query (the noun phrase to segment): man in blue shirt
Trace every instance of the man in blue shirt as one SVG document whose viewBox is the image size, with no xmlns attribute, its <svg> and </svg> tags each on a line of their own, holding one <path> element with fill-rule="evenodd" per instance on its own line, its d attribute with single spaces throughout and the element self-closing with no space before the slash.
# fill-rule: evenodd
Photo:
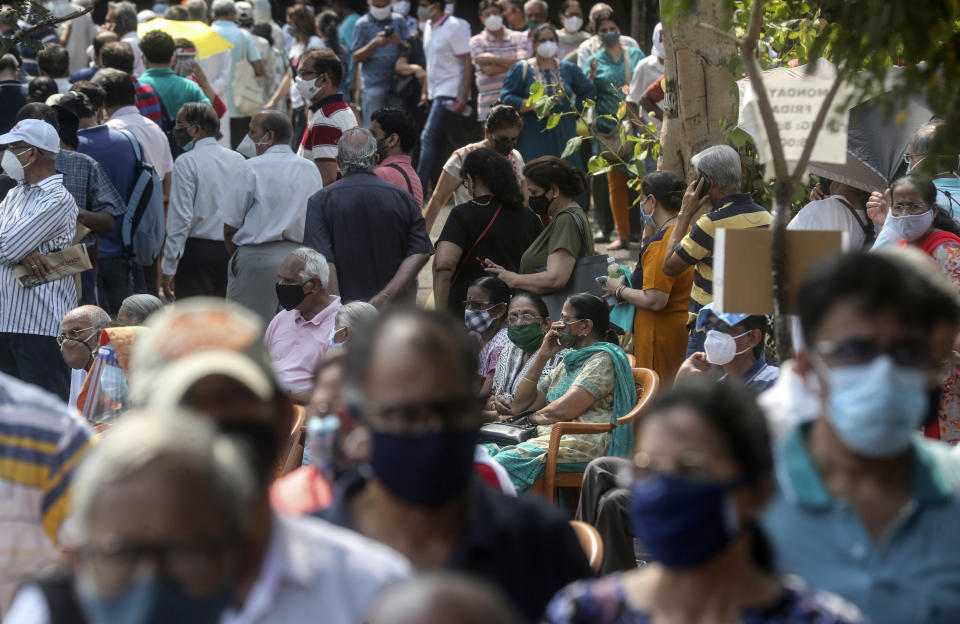
<svg viewBox="0 0 960 624">
<path fill-rule="evenodd" d="M 401 51 L 401 46 L 409 37 L 405 20 L 399 13 L 393 13 L 389 0 L 369 0 L 369 12 L 358 19 L 355 26 L 351 48 L 354 63 L 362 63 L 360 74 L 362 90 L 361 107 L 364 128 L 370 126 L 372 114 L 386 107 L 395 108 L 400 105 L 399 98 L 390 93 L 395 71 L 394 67 Z"/>
<path fill-rule="evenodd" d="M 136 180 L 136 157 L 131 141 L 135 139 L 105 125 L 103 108 L 105 96 L 104 89 L 90 82 L 80 80 L 71 88 L 87 97 L 88 106 L 80 109 L 77 152 L 91 157 L 98 162 L 124 201 L 128 201 Z M 98 244 L 98 299 L 100 306 L 113 316 L 117 314 L 124 299 L 132 294 L 133 280 L 130 261 L 123 253 L 121 233 L 124 215 L 115 217 L 115 225 L 111 231 L 100 236 Z"/>
<path fill-rule="evenodd" d="M 875 624 L 960 622 L 960 543 L 953 529 L 960 524 L 960 458 L 945 444 L 920 437 L 917 431 L 930 411 L 929 388 L 942 380 L 943 359 L 934 355 L 935 330 L 945 329 L 952 339 L 960 320 L 960 301 L 952 283 L 916 251 L 894 250 L 870 253 L 856 252 L 830 258 L 810 271 L 798 292 L 797 303 L 806 346 L 796 353 L 796 372 L 815 388 L 822 405 L 818 419 L 795 426 L 780 443 L 777 452 L 778 491 L 763 523 L 773 544 L 780 572 L 795 574 L 854 603 Z"/>
<path fill-rule="evenodd" d="M 234 99 L 233 84 L 237 63 L 249 62 L 258 78 L 264 75 L 263 62 L 250 34 L 236 25 L 236 8 L 233 0 L 214 0 L 211 6 L 211 13 L 214 19 L 210 28 L 233 44 L 231 61 L 230 80 L 224 99 L 227 105 L 230 127 L 230 143 L 232 150 L 237 147 L 249 130 L 251 116 L 237 109 Z"/>
</svg>

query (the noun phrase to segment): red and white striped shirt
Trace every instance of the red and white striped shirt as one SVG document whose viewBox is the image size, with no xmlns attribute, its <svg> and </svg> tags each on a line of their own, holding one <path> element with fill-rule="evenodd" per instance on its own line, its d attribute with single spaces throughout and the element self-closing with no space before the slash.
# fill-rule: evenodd
<svg viewBox="0 0 960 624">
<path fill-rule="evenodd" d="M 298 155 L 316 162 L 331 161 L 335 160 L 337 155 L 337 145 L 343 133 L 347 130 L 358 126 L 355 114 L 344 99 L 342 94 L 337 93 L 320 100 L 310 106 L 312 113 L 310 123 L 303 136 Z"/>
</svg>

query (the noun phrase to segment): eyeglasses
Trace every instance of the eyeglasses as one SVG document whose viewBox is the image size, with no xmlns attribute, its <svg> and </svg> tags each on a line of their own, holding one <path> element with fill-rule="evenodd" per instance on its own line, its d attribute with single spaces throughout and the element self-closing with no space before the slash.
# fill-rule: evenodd
<svg viewBox="0 0 960 624">
<path fill-rule="evenodd" d="M 474 301 L 466 300 L 462 302 L 464 309 L 476 311 L 485 310 L 492 306 L 491 302 L 485 301 Z"/>
<path fill-rule="evenodd" d="M 295 76 L 302 79 L 309 79 L 306 77 L 311 76 L 315 78 L 319 76 L 318 72 L 308 71 L 298 71 Z"/>
<path fill-rule="evenodd" d="M 562 318 L 558 321 L 564 326 L 565 329 L 577 323 L 584 321 L 586 319 L 581 319 L 569 320 Z"/>
<path fill-rule="evenodd" d="M 923 203 L 909 202 L 911 203 L 900 203 L 892 205 L 891 210 L 894 216 L 913 215 L 923 214 L 930 210 L 930 207 Z"/>
<path fill-rule="evenodd" d="M 362 399 L 351 401 L 351 411 L 361 416 L 360 420 L 370 422 L 375 429 L 396 433 L 411 435 L 442 429 L 467 429 L 478 425 L 478 411 L 481 406 L 481 400 L 475 397 L 470 396 L 438 401 L 428 401 L 417 403 L 390 405 L 382 405 L 375 402 Z"/>
<path fill-rule="evenodd" d="M 918 340 L 904 340 L 894 344 L 883 350 L 872 340 L 860 338 L 853 338 L 837 342 L 829 341 L 823 341 L 817 342 L 814 348 L 819 355 L 831 357 L 834 366 L 853 366 L 867 364 L 882 355 L 888 355 L 897 365 L 909 368 L 924 369 L 929 368 L 929 349 L 926 343 Z"/>
<path fill-rule="evenodd" d="M 93 330 L 93 327 L 70 330 L 57 336 L 56 342 L 61 349 L 65 341 L 69 340 L 84 343 L 91 338 L 93 334 L 88 335 L 86 338 L 80 338 L 78 333 L 86 331 Z"/>
<path fill-rule="evenodd" d="M 905 164 L 910 165 L 916 160 L 920 160 L 925 157 L 925 154 L 904 154 L 903 160 Z"/>
<path fill-rule="evenodd" d="M 638 452 L 634 458 L 634 473 L 637 480 L 649 478 L 660 475 L 667 475 L 680 478 L 699 481 L 709 481 L 716 480 L 717 467 L 723 463 L 703 454 L 688 451 L 680 454 L 668 469 L 660 466 L 654 466 L 653 457 L 645 452 Z"/>
<path fill-rule="evenodd" d="M 531 315 L 531 314 L 526 313 L 520 315 L 514 314 L 508 315 L 507 320 L 508 326 L 518 326 L 516 325 L 525 326 L 543 320 L 543 317 Z"/>
</svg>

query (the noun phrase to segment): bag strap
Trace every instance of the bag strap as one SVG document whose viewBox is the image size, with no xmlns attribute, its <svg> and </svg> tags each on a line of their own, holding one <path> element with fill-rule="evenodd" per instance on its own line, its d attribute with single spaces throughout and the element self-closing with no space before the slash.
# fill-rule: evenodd
<svg viewBox="0 0 960 624">
<path fill-rule="evenodd" d="M 390 163 L 386 165 L 386 166 L 394 169 L 400 173 L 404 179 L 407 187 L 408 192 L 412 195 L 414 194 L 412 184 L 409 177 L 402 167 L 394 163 Z"/>
<path fill-rule="evenodd" d="M 492 226 L 500 213 L 502 209 L 502 203 L 499 204 L 490 221 L 468 251 L 463 257 L 463 261 L 458 268 L 451 281 L 451 287 L 457 280 L 464 267 L 467 265 L 473 252 Z"/>
<path fill-rule="evenodd" d="M 564 210 L 563 212 L 570 215 L 574 220 L 580 234 L 581 240 L 581 252 L 576 260 L 586 256 L 587 245 L 586 240 L 583 223 L 579 215 L 572 211 L 568 211 Z"/>
<path fill-rule="evenodd" d="M 874 234 L 871 221 L 867 218 L 866 222 L 862 221 L 856 210 L 847 202 L 845 198 L 838 196 L 838 200 L 843 204 L 863 231 L 868 240 L 873 238 Z"/>
<path fill-rule="evenodd" d="M 122 129 L 118 131 L 123 134 L 128 140 L 133 148 L 136 158 L 138 162 L 143 160 L 142 150 L 138 140 L 128 131 Z"/>
<path fill-rule="evenodd" d="M 522 65 L 522 71 L 521 82 L 524 82 L 527 76 L 528 69 L 529 65 L 529 60 L 523 60 L 525 61 L 521 61 Z"/>
</svg>

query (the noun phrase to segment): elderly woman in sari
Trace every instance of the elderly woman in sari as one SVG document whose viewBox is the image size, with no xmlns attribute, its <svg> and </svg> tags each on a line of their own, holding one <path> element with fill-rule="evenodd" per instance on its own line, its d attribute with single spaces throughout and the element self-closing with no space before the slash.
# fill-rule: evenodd
<svg viewBox="0 0 960 624">
<path fill-rule="evenodd" d="M 528 291 L 519 290 L 514 292 L 510 300 L 506 320 L 509 343 L 501 350 L 493 377 L 492 394 L 487 401 L 484 413 L 488 420 L 502 419 L 512 415 L 511 409 L 513 398 L 522 379 L 534 363 L 534 356 L 540 349 L 544 337 L 551 327 L 551 319 L 546 305 L 540 296 Z M 565 349 L 558 352 L 546 362 L 540 374 L 541 379 L 559 365 L 566 353 Z"/>
<path fill-rule="evenodd" d="M 580 294 L 569 297 L 563 306 L 560 320 L 552 325 L 530 366 L 517 385 L 511 407 L 513 415 L 534 411 L 527 419 L 538 426 L 537 436 L 517 445 L 501 447 L 491 444 L 485 445 L 491 455 L 506 469 L 518 492 L 525 493 L 544 472 L 552 425 L 559 422 L 610 423 L 627 414 L 636 402 L 636 391 L 629 363 L 623 350 L 612 341 L 607 304 L 602 299 L 592 294 Z M 563 436 L 560 446 L 559 463 L 583 463 L 604 455 L 628 456 L 633 447 L 633 426 L 616 428 L 612 434 L 580 434 Z M 564 348 L 568 349 L 561 363 L 542 379 L 541 374 L 548 361 Z"/>
</svg>

